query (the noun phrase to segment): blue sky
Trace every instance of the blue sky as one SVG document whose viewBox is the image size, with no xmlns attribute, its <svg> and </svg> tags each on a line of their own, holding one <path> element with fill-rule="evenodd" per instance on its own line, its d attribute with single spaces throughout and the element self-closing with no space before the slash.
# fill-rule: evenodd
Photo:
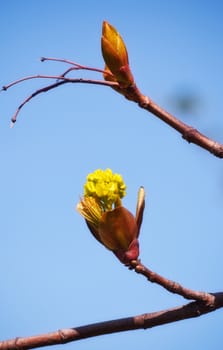
<svg viewBox="0 0 223 350">
<path fill-rule="evenodd" d="M 138 188 L 143 184 L 147 195 L 146 209 L 140 237 L 141 255 L 142 262 L 153 270 L 190 288 L 213 292 L 222 290 L 221 264 L 222 258 L 222 243 L 223 174 L 222 161 L 196 146 L 188 144 L 173 130 L 151 115 L 108 88 L 88 85 L 67 85 L 33 99 L 22 111 L 14 128 L 9 130 L 10 118 L 21 101 L 32 92 L 44 85 L 44 81 L 34 80 L 0 93 L 1 190 L 0 209 L 2 214 L 0 224 L 1 245 L 0 266 L 0 338 L 4 339 L 49 332 L 59 329 L 165 309 L 186 303 L 183 299 L 169 293 L 125 268 L 113 255 L 92 238 L 79 214 L 75 210 L 87 174 L 98 168 L 108 168 L 122 174 L 128 187 L 124 205 L 134 213 Z M 104 68 L 100 48 L 101 24 L 106 19 L 117 28 L 125 40 L 133 73 L 140 90 L 187 123 L 223 143 L 222 100 L 223 43 L 222 1 L 126 1 L 115 0 L 107 3 L 86 1 L 9 1 L 1 4 L 0 18 L 1 28 L 1 85 L 30 74 L 62 74 L 67 65 L 38 61 L 41 56 L 66 58 L 93 67 Z M 137 348 L 162 350 L 167 349 L 221 349 L 223 339 L 221 310 L 198 319 L 189 320 L 149 330 L 110 335 L 64 345 L 68 349 L 113 349 L 124 345 L 130 350 Z M 199 103 L 194 113 L 182 113 L 170 102 L 183 91 L 192 91 L 199 97 Z M 76 76 L 100 79 L 100 75 L 89 72 L 78 72 Z"/>
</svg>

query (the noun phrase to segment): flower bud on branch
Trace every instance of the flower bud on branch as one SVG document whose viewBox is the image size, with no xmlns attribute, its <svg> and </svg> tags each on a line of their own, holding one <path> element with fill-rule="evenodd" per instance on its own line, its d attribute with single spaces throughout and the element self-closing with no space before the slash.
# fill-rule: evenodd
<svg viewBox="0 0 223 350">
<path fill-rule="evenodd" d="M 108 74 L 104 73 L 105 80 L 112 81 L 117 81 L 121 87 L 128 87 L 134 84 L 134 79 L 129 66 L 128 53 L 124 42 L 121 36 L 112 25 L 105 21 L 104 20 L 102 27 L 102 34 L 101 43 L 102 53 L 105 63 L 105 70 Z"/>
<path fill-rule="evenodd" d="M 121 175 L 114 173 L 109 169 L 103 170 L 99 169 L 87 176 L 87 181 L 84 186 L 84 196 L 78 204 L 77 207 L 78 212 L 85 218 L 88 228 L 96 239 L 108 249 L 112 251 L 118 258 L 121 262 L 127 265 L 133 260 L 137 259 L 139 255 L 139 245 L 138 240 L 145 202 L 145 196 L 144 189 L 140 187 L 136 212 L 136 216 L 135 216 L 123 206 L 121 199 L 126 195 L 126 186 Z"/>
</svg>

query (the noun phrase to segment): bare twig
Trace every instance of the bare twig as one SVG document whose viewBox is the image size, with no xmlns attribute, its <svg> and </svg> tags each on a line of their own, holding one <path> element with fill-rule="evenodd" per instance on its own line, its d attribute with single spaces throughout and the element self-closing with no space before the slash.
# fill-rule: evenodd
<svg viewBox="0 0 223 350">
<path fill-rule="evenodd" d="M 3 86 L 2 90 L 6 90 L 11 87 L 26 80 L 38 78 L 51 79 L 57 79 L 58 81 L 51 85 L 38 90 L 21 103 L 12 118 L 12 124 L 14 124 L 21 108 L 34 97 L 40 93 L 48 91 L 66 83 L 81 83 L 96 84 L 111 87 L 116 91 L 122 94 L 129 100 L 136 102 L 142 108 L 153 114 L 180 133 L 184 139 L 191 143 L 193 143 L 207 150 L 211 153 L 220 158 L 223 158 L 223 145 L 207 137 L 194 128 L 184 123 L 160 107 L 148 97 L 142 94 L 135 84 L 127 88 L 124 88 L 115 81 L 102 80 L 80 79 L 67 78 L 67 74 L 74 70 L 80 69 L 102 73 L 106 73 L 106 76 L 109 77 L 109 72 L 99 69 L 81 65 L 75 62 L 69 60 L 56 58 L 42 57 L 40 61 L 53 61 L 66 63 L 72 65 L 64 73 L 58 76 L 51 76 L 37 75 L 25 77 L 15 81 L 7 85 Z"/>
<path fill-rule="evenodd" d="M 108 72 L 101 69 L 96 68 L 87 66 L 81 65 L 78 63 L 70 60 L 58 58 L 48 57 L 41 57 L 41 60 L 42 62 L 47 61 L 52 61 L 64 63 L 74 66 L 72 67 L 66 71 L 66 72 L 74 70 L 86 70 L 100 73 L 104 74 L 105 72 L 107 75 L 111 75 Z M 63 73 L 62 76 L 65 76 L 65 73 Z"/>
<path fill-rule="evenodd" d="M 209 304 L 207 305 L 212 305 L 214 302 L 214 296 L 211 294 L 205 292 L 195 291 L 184 287 L 178 283 L 168 279 L 160 275 L 144 266 L 140 261 L 132 261 L 129 266 L 130 269 L 134 269 L 135 271 L 136 272 L 146 277 L 150 282 L 158 284 L 170 292 L 173 293 L 180 295 L 186 299 L 199 301 Z"/>
<path fill-rule="evenodd" d="M 111 87 L 115 87 L 119 85 L 115 82 L 111 82 L 102 80 L 97 80 L 78 78 L 70 78 L 64 77 L 64 73 L 61 75 L 35 75 L 27 76 L 19 79 L 12 82 L 7 85 L 4 85 L 0 91 L 5 91 L 12 87 L 13 86 L 18 84 L 22 82 L 27 80 L 40 79 L 45 79 L 60 80 L 64 81 L 68 83 L 81 83 L 94 84 L 107 86 Z M 48 87 L 44 87 L 43 89 L 47 88 Z"/>
<path fill-rule="evenodd" d="M 101 322 L 73 328 L 63 329 L 53 332 L 34 336 L 17 338 L 0 342 L 0 350 L 24 350 L 47 346 L 61 344 L 101 335 L 109 334 L 140 329 L 146 329 L 182 320 L 197 317 L 209 313 L 223 307 L 223 293 L 213 293 L 214 303 L 213 305 L 208 305 L 199 301 L 193 302 L 178 307 L 151 313 L 147 313 L 131 317 Z"/>
<path fill-rule="evenodd" d="M 45 92 L 46 92 L 59 86 L 68 82 L 65 80 L 60 80 L 62 81 L 58 81 L 55 83 L 40 89 L 36 91 L 26 98 L 19 106 L 13 116 L 12 115 L 10 127 L 12 128 L 14 125 L 17 119 L 17 117 L 20 111 L 24 106 L 26 104 L 33 98 L 39 94 Z"/>
<path fill-rule="evenodd" d="M 51 76 L 43 75 L 30 75 L 32 76 L 27 76 L 16 80 L 12 82 L 7 85 L 4 85 L 1 90 L 1 91 L 5 91 L 14 86 L 21 83 L 22 82 L 29 80 L 38 79 L 61 79 L 62 81 L 63 77 L 57 76 L 53 76 L 49 75 Z"/>
<path fill-rule="evenodd" d="M 52 79 L 56 80 L 56 82 L 47 86 L 44 87 L 37 90 L 26 98 L 18 107 L 11 119 L 11 126 L 12 128 L 15 123 L 18 115 L 21 109 L 32 99 L 36 96 L 44 92 L 46 92 L 66 83 L 81 83 L 99 85 L 113 87 L 117 85 L 118 84 L 114 82 L 110 82 L 102 80 L 97 80 L 78 78 L 68 78 L 63 76 L 56 76 L 36 75 L 32 75 L 34 76 L 30 76 L 24 77 L 2 87 L 2 90 L 6 90 L 11 87 L 24 81 L 34 79 Z"/>
</svg>

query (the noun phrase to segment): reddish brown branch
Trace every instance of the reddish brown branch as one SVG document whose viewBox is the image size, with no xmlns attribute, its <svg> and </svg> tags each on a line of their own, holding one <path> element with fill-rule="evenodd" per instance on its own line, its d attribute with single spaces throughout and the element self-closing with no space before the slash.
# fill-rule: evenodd
<svg viewBox="0 0 223 350">
<path fill-rule="evenodd" d="M 33 98 L 39 94 L 45 92 L 50 91 L 48 90 L 54 89 L 54 88 L 66 83 L 67 82 L 66 80 L 62 80 L 50 85 L 40 89 L 33 93 L 24 100 L 19 106 L 14 114 L 11 119 L 11 123 L 10 127 L 13 127 L 17 119 L 17 117 L 20 111 L 24 106 L 26 104 Z"/>
<path fill-rule="evenodd" d="M 2 87 L 2 90 L 6 90 L 11 87 L 24 81 L 38 78 L 43 79 L 52 79 L 56 80 L 56 82 L 47 86 L 44 87 L 37 90 L 26 98 L 19 106 L 15 112 L 11 119 L 11 126 L 12 128 L 15 123 L 18 115 L 21 109 L 32 99 L 36 96 L 42 93 L 46 92 L 66 83 L 81 83 L 99 85 L 107 86 L 112 87 L 118 85 L 114 82 L 109 82 L 102 80 L 97 80 L 78 78 L 69 78 L 62 76 L 64 75 L 58 76 L 33 75 L 35 76 L 30 76 L 24 77 Z"/>
<path fill-rule="evenodd" d="M 108 72 L 101 69 L 96 68 L 87 66 L 81 65 L 79 63 L 65 59 L 49 57 L 41 57 L 41 60 L 42 62 L 47 61 L 52 61 L 64 63 L 68 64 L 73 66 L 64 73 L 61 75 L 64 76 L 69 72 L 73 70 L 86 70 L 100 73 L 104 74 L 105 72 L 108 76 L 109 74 Z"/>
<path fill-rule="evenodd" d="M 67 74 L 72 71 L 79 69 L 92 71 L 101 73 L 105 73 L 108 78 L 109 72 L 99 69 L 81 65 L 75 62 L 64 59 L 44 57 L 40 60 L 44 61 L 48 60 L 66 63 L 72 65 L 65 72 L 57 77 L 53 76 L 47 76 L 39 75 L 26 77 L 15 81 L 10 84 L 3 86 L 2 90 L 6 90 L 14 85 L 26 80 L 38 78 L 56 79 L 60 81 L 56 83 L 38 90 L 31 95 L 24 101 L 20 105 L 12 118 L 12 123 L 15 123 L 18 114 L 22 107 L 35 96 L 41 93 L 57 87 L 65 83 L 83 83 L 103 85 L 111 87 L 116 91 L 122 94 L 129 100 L 136 102 L 142 108 L 153 114 L 180 133 L 184 139 L 191 143 L 193 143 L 207 150 L 211 153 L 220 158 L 223 158 L 223 145 L 207 137 L 194 128 L 184 123 L 160 107 L 148 97 L 142 94 L 136 85 L 125 88 L 121 87 L 116 81 L 106 81 L 86 79 L 77 79 L 67 78 Z"/>
<path fill-rule="evenodd" d="M 180 284 L 171 280 L 168 279 L 160 275 L 144 266 L 140 261 L 132 261 L 130 265 L 130 269 L 134 269 L 135 271 L 136 272 L 146 277 L 150 282 L 158 284 L 170 292 L 173 293 L 180 295 L 186 299 L 193 300 L 195 300 L 203 302 L 209 305 L 211 305 L 214 303 L 214 299 L 213 295 L 205 292 L 195 291 L 184 287 Z"/>
<path fill-rule="evenodd" d="M 164 110 L 151 100 L 150 100 L 148 104 L 142 107 L 155 115 L 180 133 L 181 133 L 182 137 L 190 143 L 193 143 L 207 150 L 211 153 L 220 158 L 223 158 L 223 145 L 209 138 L 201 133 L 196 129 L 184 123 L 166 111 Z"/>
<path fill-rule="evenodd" d="M 66 329 L 62 329 L 57 331 L 45 334 L 28 337 L 22 337 L 0 342 L 0 350 L 23 350 L 52 345 L 62 344 L 83 339 L 107 334 L 140 329 L 146 329 L 182 320 L 200 316 L 211 312 L 223 307 L 223 293 L 213 293 L 214 305 L 208 305 L 198 301 L 181 306 L 157 312 L 143 314 L 136 316 L 91 324 L 84 326 Z"/>
<path fill-rule="evenodd" d="M 32 76 L 27 76 L 16 80 L 8 84 L 9 85 L 4 85 L 1 90 L 1 91 L 5 91 L 14 86 L 15 85 L 16 85 L 27 80 L 40 79 L 59 79 L 59 77 L 55 76 L 57 77 L 52 76 L 42 75 L 30 75 Z M 61 80 L 61 77 L 60 78 Z"/>
<path fill-rule="evenodd" d="M 163 109 L 154 102 L 148 97 L 143 95 L 137 87 L 138 86 L 134 85 L 130 87 L 122 90 L 122 92 L 126 98 L 135 102 L 142 108 L 153 114 L 180 133 L 181 133 L 182 137 L 190 143 L 193 143 L 207 150 L 211 153 L 220 158 L 223 158 L 223 145 L 211 139 L 204 135 L 194 128 L 184 123 Z"/>
</svg>

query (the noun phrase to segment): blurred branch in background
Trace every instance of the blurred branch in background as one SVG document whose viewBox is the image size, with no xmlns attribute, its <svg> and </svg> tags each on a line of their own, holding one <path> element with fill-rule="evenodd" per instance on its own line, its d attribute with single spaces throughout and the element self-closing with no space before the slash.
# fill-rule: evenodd
<svg viewBox="0 0 223 350">
<path fill-rule="evenodd" d="M 171 109 L 176 113 L 182 115 L 182 116 L 186 121 L 186 119 L 190 119 L 194 120 L 199 117 L 202 106 L 204 102 L 200 93 L 198 90 L 187 84 L 182 83 L 178 86 L 175 89 L 167 98 L 167 102 Z"/>
</svg>

